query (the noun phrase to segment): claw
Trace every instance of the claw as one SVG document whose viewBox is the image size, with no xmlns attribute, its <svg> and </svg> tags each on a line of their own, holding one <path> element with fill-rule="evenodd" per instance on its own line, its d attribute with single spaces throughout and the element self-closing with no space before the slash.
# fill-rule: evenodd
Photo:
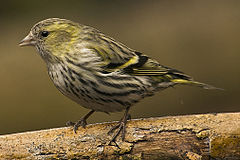
<svg viewBox="0 0 240 160">
<path fill-rule="evenodd" d="M 74 128 L 73 129 L 75 133 L 76 133 L 76 132 L 80 126 L 84 128 L 86 128 L 87 123 L 85 119 L 81 118 L 83 119 L 81 119 L 73 125 Z"/>
<path fill-rule="evenodd" d="M 67 127 L 70 127 L 75 125 L 75 123 L 70 121 L 69 120 L 66 124 Z"/>
<path fill-rule="evenodd" d="M 83 128 L 86 128 L 87 122 L 86 121 L 89 116 L 95 112 L 96 111 L 92 110 L 90 112 L 83 117 L 78 121 L 76 123 L 69 121 L 65 124 L 68 126 L 73 126 L 73 130 L 76 134 L 76 132 L 81 125 Z"/>
<path fill-rule="evenodd" d="M 118 128 L 119 128 L 120 124 L 118 121 L 118 124 L 114 126 L 108 131 L 108 135 L 109 135 L 115 130 Z"/>
</svg>

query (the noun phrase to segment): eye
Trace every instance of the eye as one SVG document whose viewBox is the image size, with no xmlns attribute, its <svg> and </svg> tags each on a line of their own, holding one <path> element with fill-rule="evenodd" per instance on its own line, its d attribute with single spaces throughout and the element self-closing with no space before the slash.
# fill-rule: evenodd
<svg viewBox="0 0 240 160">
<path fill-rule="evenodd" d="M 42 37 L 46 37 L 50 34 L 49 33 L 48 31 L 41 31 L 41 33 L 40 33 Z"/>
</svg>

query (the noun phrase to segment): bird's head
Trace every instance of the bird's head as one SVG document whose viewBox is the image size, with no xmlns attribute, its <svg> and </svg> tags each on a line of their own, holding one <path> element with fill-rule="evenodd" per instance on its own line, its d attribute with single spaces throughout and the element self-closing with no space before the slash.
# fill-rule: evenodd
<svg viewBox="0 0 240 160">
<path fill-rule="evenodd" d="M 51 18 L 42 21 L 34 25 L 27 36 L 18 44 L 21 46 L 35 46 L 40 54 L 45 60 L 50 58 L 51 57 L 58 57 L 58 58 L 70 52 L 74 49 L 74 47 L 78 40 L 81 30 L 81 25 L 80 25 L 69 20 L 56 18 Z"/>
</svg>

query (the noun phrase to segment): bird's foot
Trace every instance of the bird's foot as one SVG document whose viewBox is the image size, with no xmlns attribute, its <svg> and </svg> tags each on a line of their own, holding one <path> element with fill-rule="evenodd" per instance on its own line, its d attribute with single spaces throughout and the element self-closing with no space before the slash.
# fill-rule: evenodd
<svg viewBox="0 0 240 160">
<path fill-rule="evenodd" d="M 86 127 L 87 123 L 86 121 L 89 117 L 91 115 L 96 111 L 92 110 L 89 112 L 78 121 L 75 123 L 70 121 L 65 124 L 68 126 L 72 126 L 73 128 L 73 130 L 76 134 L 76 132 L 81 125 L 84 129 Z"/>
<path fill-rule="evenodd" d="M 76 132 L 80 126 L 84 128 L 85 128 L 87 124 L 86 119 L 83 118 L 78 121 L 76 122 L 75 123 L 70 121 L 65 124 L 68 126 L 72 126 L 73 128 L 73 130 L 76 134 Z"/>
<path fill-rule="evenodd" d="M 110 141 L 109 146 L 113 141 L 114 143 L 116 139 L 121 132 L 122 132 L 121 137 L 123 142 L 125 138 L 126 128 L 126 124 L 128 119 L 129 121 L 130 117 L 131 119 L 130 114 L 126 114 L 126 116 L 125 116 L 114 126 L 109 130 L 108 134 L 110 134 L 114 132 L 114 130 L 118 130 L 116 132 Z"/>
</svg>

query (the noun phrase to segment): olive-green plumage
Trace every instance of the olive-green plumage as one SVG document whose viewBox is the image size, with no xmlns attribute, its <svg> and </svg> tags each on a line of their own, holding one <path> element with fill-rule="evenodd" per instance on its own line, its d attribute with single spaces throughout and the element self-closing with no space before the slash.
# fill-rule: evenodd
<svg viewBox="0 0 240 160">
<path fill-rule="evenodd" d="M 20 42 L 20 46 L 28 45 L 32 45 L 36 47 L 39 53 L 46 63 L 50 77 L 57 88 L 66 96 L 78 103 L 82 106 L 93 110 L 75 125 L 75 131 L 79 125 L 86 125 L 86 120 L 94 111 L 111 112 L 119 111 L 126 109 L 125 115 L 121 122 L 126 121 L 127 117 L 127 112 L 132 105 L 147 96 L 153 95 L 157 91 L 179 84 L 193 85 L 209 89 L 215 89 L 215 87 L 195 81 L 189 76 L 177 70 L 161 65 L 155 60 L 146 55 L 132 49 L 91 27 L 79 24 L 68 20 L 56 18 L 51 18 L 40 22 L 33 26 L 28 36 Z"/>
</svg>

